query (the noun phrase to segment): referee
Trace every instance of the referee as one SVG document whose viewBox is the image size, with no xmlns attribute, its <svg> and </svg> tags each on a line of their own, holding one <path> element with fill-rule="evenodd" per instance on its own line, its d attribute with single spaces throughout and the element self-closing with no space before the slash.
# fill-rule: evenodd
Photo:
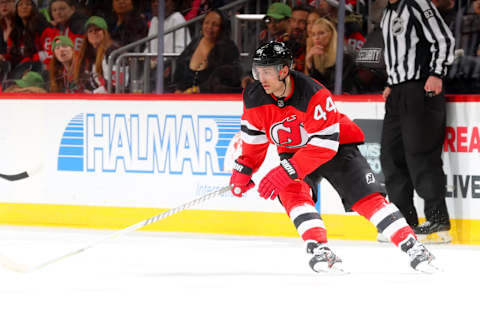
<svg viewBox="0 0 480 320">
<path fill-rule="evenodd" d="M 446 124 L 446 106 L 442 81 L 447 71 L 447 66 L 454 61 L 454 38 L 431 0 L 389 0 L 381 20 L 381 26 L 385 47 L 384 54 L 388 79 L 383 95 L 386 100 L 381 146 L 381 160 L 387 190 L 390 200 L 398 207 L 421 240 L 440 242 L 450 242 L 450 222 L 445 200 L 445 189 L 446 181 L 441 156 Z M 414 189 L 425 202 L 424 210 L 426 222 L 418 226 L 417 214 L 413 201 Z"/>
</svg>

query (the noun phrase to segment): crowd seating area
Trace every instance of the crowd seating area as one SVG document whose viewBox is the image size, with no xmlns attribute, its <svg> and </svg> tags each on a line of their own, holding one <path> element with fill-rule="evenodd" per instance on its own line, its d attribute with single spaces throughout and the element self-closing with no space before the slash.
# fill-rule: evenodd
<svg viewBox="0 0 480 320">
<path fill-rule="evenodd" d="M 257 45 L 273 40 L 286 42 L 294 56 L 294 68 L 318 80 L 333 92 L 335 84 L 337 50 L 343 50 L 342 90 L 342 94 L 365 94 L 380 93 L 385 85 L 386 76 L 382 59 L 374 50 L 382 47 L 378 26 L 383 9 L 388 0 L 346 0 L 346 16 L 340 30 L 338 23 L 339 2 L 335 0 L 302 0 L 276 1 L 244 0 L 164 0 L 163 55 L 158 59 L 158 42 L 146 39 L 156 36 L 158 29 L 159 0 L 0 0 L 0 27 L 3 31 L 0 43 L 0 78 L 2 92 L 25 92 L 88 93 L 97 94 L 113 92 L 154 93 L 158 91 L 169 93 L 239 93 L 251 81 L 250 58 Z M 447 93 L 473 94 L 480 92 L 480 0 L 457 1 L 453 0 L 432 0 L 456 38 L 455 63 L 450 67 L 444 83 Z M 108 57 L 127 45 L 139 42 L 128 51 L 137 52 L 118 63 Z M 344 32 L 344 43 L 337 42 L 337 31 Z"/>
</svg>

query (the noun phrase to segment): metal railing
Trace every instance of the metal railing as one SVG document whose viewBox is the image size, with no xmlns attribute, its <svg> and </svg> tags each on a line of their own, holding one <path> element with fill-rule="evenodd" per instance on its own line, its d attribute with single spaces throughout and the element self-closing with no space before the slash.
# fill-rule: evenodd
<svg viewBox="0 0 480 320">
<path fill-rule="evenodd" d="M 130 72 L 132 82 L 136 76 L 136 73 L 138 69 L 137 60 L 132 58 L 143 58 L 144 68 L 143 77 L 149 77 L 148 67 L 152 56 L 158 57 L 159 55 L 146 52 L 139 52 L 141 46 L 146 45 L 150 50 L 150 41 L 158 38 L 157 34 L 152 35 L 138 40 L 111 52 L 107 60 L 108 66 L 108 74 L 112 75 L 114 68 L 119 71 L 123 69 L 125 70 L 121 63 L 126 61 L 126 58 L 130 58 L 131 65 Z M 168 29 L 164 31 L 164 35 L 170 33 L 171 33 L 183 28 L 187 28 L 193 25 L 194 27 L 194 36 L 200 34 L 200 23 L 206 15 L 202 14 L 184 23 Z M 250 0 L 237 0 L 218 9 L 224 11 L 245 6 Z M 115 88 L 115 93 L 121 93 L 125 92 L 125 81 L 118 82 L 117 80 Z M 113 85 L 112 81 L 108 81 L 107 89 L 109 93 L 113 93 Z M 175 57 L 176 53 L 164 53 L 161 57 Z M 144 78 L 143 81 L 144 85 L 143 90 L 145 90 L 148 85 Z M 120 72 L 116 72 L 115 76 L 118 81 L 120 76 Z M 159 59 L 158 63 L 163 63 L 163 60 Z M 257 0 L 258 4 L 261 0 Z"/>
</svg>

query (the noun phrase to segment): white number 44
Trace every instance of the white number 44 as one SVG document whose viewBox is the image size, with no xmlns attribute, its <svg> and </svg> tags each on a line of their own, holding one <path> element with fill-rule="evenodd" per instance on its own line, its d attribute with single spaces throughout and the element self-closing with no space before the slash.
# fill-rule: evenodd
<svg viewBox="0 0 480 320">
<path fill-rule="evenodd" d="M 326 111 L 327 112 L 328 112 L 332 111 L 337 112 L 336 107 L 331 97 L 327 97 L 326 102 L 326 106 L 325 108 L 326 112 L 325 112 L 320 104 L 319 104 L 315 106 L 314 119 L 317 120 L 323 119 L 325 122 L 327 119 Z"/>
</svg>

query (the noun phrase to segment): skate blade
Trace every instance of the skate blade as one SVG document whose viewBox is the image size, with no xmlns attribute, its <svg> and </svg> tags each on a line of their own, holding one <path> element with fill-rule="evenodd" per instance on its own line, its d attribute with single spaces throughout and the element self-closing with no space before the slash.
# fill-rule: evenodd
<svg viewBox="0 0 480 320">
<path fill-rule="evenodd" d="M 421 234 L 417 235 L 418 240 L 422 242 L 422 243 L 431 244 L 440 244 L 451 243 L 452 239 L 452 238 L 448 231 L 439 231 L 441 232 L 431 233 L 433 234 L 423 235 Z"/>
<path fill-rule="evenodd" d="M 341 263 L 335 263 L 333 266 L 329 267 L 327 265 L 320 263 L 318 263 L 314 268 L 313 270 L 318 273 L 320 274 L 339 275 L 344 275 L 349 274 L 349 272 L 343 269 Z"/>
<path fill-rule="evenodd" d="M 420 263 L 416 266 L 415 270 L 421 273 L 428 274 L 434 274 L 444 271 L 430 261 L 425 261 Z"/>
<path fill-rule="evenodd" d="M 378 233 L 377 236 L 377 242 L 382 243 L 390 243 L 390 240 L 385 236 L 381 233 Z"/>
</svg>

